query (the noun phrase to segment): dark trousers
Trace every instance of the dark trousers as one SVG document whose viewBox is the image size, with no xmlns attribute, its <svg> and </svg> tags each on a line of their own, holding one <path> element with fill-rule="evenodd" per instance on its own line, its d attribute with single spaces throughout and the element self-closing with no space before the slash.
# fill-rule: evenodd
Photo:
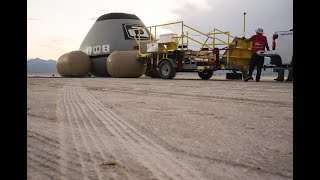
<svg viewBox="0 0 320 180">
<path fill-rule="evenodd" d="M 248 76 L 251 77 L 255 67 L 257 67 L 257 72 L 256 79 L 260 79 L 262 69 L 264 62 L 264 57 L 262 56 L 260 56 L 255 53 L 253 53 L 251 59 L 250 63 L 249 64 L 249 72 Z"/>
<path fill-rule="evenodd" d="M 282 70 L 278 70 L 278 79 L 282 79 L 283 81 L 284 77 L 285 71 L 283 68 Z M 288 76 L 287 79 L 289 80 L 293 80 L 293 74 L 292 69 L 287 71 L 290 71 L 288 72 Z"/>
<path fill-rule="evenodd" d="M 278 70 L 278 78 L 276 79 L 280 79 L 283 80 L 284 78 L 284 72 L 285 74 L 284 70 L 285 72 L 284 68 L 283 70 Z M 288 80 L 292 81 L 293 79 L 293 69 L 289 69 L 288 72 L 289 70 L 287 79 Z M 293 68 L 292 64 L 292 60 L 291 63 L 291 68 Z"/>
</svg>

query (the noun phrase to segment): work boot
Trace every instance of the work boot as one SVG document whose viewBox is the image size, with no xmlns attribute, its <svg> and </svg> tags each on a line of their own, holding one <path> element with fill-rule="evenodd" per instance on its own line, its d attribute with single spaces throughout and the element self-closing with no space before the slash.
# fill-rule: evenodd
<svg viewBox="0 0 320 180">
<path fill-rule="evenodd" d="M 273 80 L 280 81 L 284 81 L 284 70 L 282 69 L 280 70 L 278 70 L 278 78 L 277 78 Z"/>
<path fill-rule="evenodd" d="M 284 78 L 279 77 L 273 80 L 280 81 L 284 81 Z"/>
<path fill-rule="evenodd" d="M 293 74 L 292 70 L 289 70 L 289 73 L 287 79 L 284 81 L 293 81 Z"/>
<path fill-rule="evenodd" d="M 247 78 L 243 81 L 247 82 L 249 80 L 253 80 L 253 77 L 251 76 L 247 76 Z"/>
</svg>

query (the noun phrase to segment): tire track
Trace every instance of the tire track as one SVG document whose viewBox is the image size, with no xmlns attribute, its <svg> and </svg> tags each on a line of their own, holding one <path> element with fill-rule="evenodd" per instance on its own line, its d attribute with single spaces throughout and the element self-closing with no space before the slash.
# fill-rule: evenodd
<svg viewBox="0 0 320 180">
<path fill-rule="evenodd" d="M 33 146 L 33 144 L 31 143 L 29 143 L 29 141 L 34 140 L 39 142 L 39 143 L 44 145 L 45 146 L 49 146 L 55 149 L 60 150 L 61 150 L 61 147 L 60 142 L 50 138 L 46 136 L 30 130 L 28 128 L 27 133 L 27 135 L 29 139 L 27 144 L 31 146 Z"/>
<path fill-rule="evenodd" d="M 77 92 L 78 86 L 72 81 L 73 86 L 65 86 L 62 92 L 64 99 L 61 108 L 66 110 L 62 111 L 66 114 L 59 116 L 63 118 L 71 119 L 71 127 L 78 130 L 75 134 L 82 138 L 77 140 L 82 143 L 83 143 L 86 154 L 81 154 L 87 156 L 87 160 L 94 170 L 95 170 L 94 175 L 99 176 L 95 178 L 106 179 L 118 179 L 122 174 L 122 177 L 120 178 L 129 179 L 128 175 L 123 170 L 128 171 L 126 170 L 131 170 L 124 166 L 117 161 L 116 167 L 117 169 L 112 168 L 111 173 L 102 172 L 108 170 L 108 162 L 115 162 L 114 156 L 110 155 L 111 153 L 108 154 L 105 150 L 109 150 L 108 149 L 104 142 L 106 138 L 110 138 L 110 134 L 103 132 L 97 132 L 98 126 L 93 125 L 96 120 L 95 116 L 90 116 L 86 113 L 86 109 L 82 107 L 83 102 L 79 102 L 79 97 L 75 96 L 75 92 Z M 101 134 L 106 135 L 103 139 Z M 117 173 L 112 172 L 117 170 Z M 70 114 L 71 118 L 67 116 Z M 103 177 L 107 175 L 109 177 Z"/>
<path fill-rule="evenodd" d="M 97 166 L 93 161 L 94 161 L 90 147 L 84 137 L 86 135 L 84 135 L 82 130 L 79 126 L 78 121 L 79 117 L 75 114 L 73 107 L 74 107 L 70 99 L 70 88 L 64 86 L 63 91 L 63 98 L 62 102 L 63 107 L 62 107 L 65 112 L 66 116 L 62 116 L 62 117 L 66 117 L 67 122 L 69 127 L 70 127 L 72 146 L 67 146 L 67 148 L 74 147 L 75 147 L 75 154 L 77 154 L 77 158 L 73 158 L 74 160 L 78 160 L 80 162 L 81 166 L 82 175 L 79 176 L 82 177 L 85 179 L 102 179 L 101 174 Z M 64 138 L 66 138 L 70 137 L 69 133 L 64 133 Z M 76 175 L 74 174 L 69 176 L 75 176 L 76 178 L 79 174 Z M 69 157 L 71 156 L 67 157 L 65 158 L 71 158 Z M 82 151 L 79 150 L 81 149 Z"/>
<path fill-rule="evenodd" d="M 39 173 L 35 179 L 40 179 L 39 176 L 39 174 L 43 176 L 44 176 L 47 180 L 49 176 L 50 179 L 59 179 L 53 175 L 49 173 L 44 170 L 43 171 L 43 167 L 45 167 L 47 167 L 42 165 L 42 164 L 35 160 L 28 157 L 27 160 L 28 164 L 27 162 L 27 175 L 29 171 L 29 169 L 32 169 L 34 171 L 39 172 Z M 31 177 L 30 175 L 26 178 L 31 179 L 32 179 L 32 175 Z M 42 167 L 41 170 L 39 170 L 39 165 Z M 42 179 L 44 179 L 43 177 Z"/>
<path fill-rule="evenodd" d="M 65 177 L 65 174 L 64 174 L 54 167 L 59 165 L 59 162 L 51 158 L 46 156 L 48 154 L 41 152 L 36 152 L 27 148 L 27 153 L 32 154 L 32 157 L 31 155 L 27 156 L 28 168 L 31 166 L 34 170 L 39 172 L 44 175 L 51 178 L 56 177 L 56 178 L 58 177 L 53 174 L 57 174 L 61 177 Z M 48 172 L 50 169 L 50 173 Z"/>
<path fill-rule="evenodd" d="M 82 158 L 80 155 L 78 147 L 76 145 L 75 141 L 74 128 L 71 127 L 70 118 L 70 116 L 65 105 L 66 100 L 65 99 L 65 95 L 62 91 L 62 96 L 63 97 L 59 96 L 60 102 L 58 106 L 59 108 L 57 110 L 60 115 L 61 120 L 60 125 L 60 133 L 61 149 L 60 153 L 61 159 L 60 163 L 61 165 L 60 167 L 62 172 L 67 175 L 68 178 L 71 178 L 80 176 L 79 179 L 88 179 L 86 175 L 85 174 L 84 166 Z M 75 171 L 68 171 L 67 167 L 73 167 L 72 163 L 70 162 L 74 162 L 75 161 L 81 165 L 77 168 L 80 170 L 79 172 Z M 64 108 L 65 112 L 62 110 Z M 73 153 L 68 153 L 68 152 L 72 152 Z"/>
<path fill-rule="evenodd" d="M 96 117 L 100 118 L 100 120 L 103 124 L 105 128 L 113 134 L 113 136 L 115 136 L 117 141 L 120 142 L 121 146 L 125 148 L 128 152 L 128 149 L 133 149 L 134 153 L 130 152 L 132 154 L 141 154 L 141 151 L 137 151 L 137 150 L 132 148 L 136 146 L 136 144 L 132 145 L 130 139 L 122 134 L 120 129 L 112 123 L 108 122 L 108 124 L 105 124 L 104 120 L 105 122 L 106 117 L 99 112 L 99 109 L 92 108 L 92 106 L 89 106 L 89 107 L 92 113 L 93 112 Z M 161 171 L 160 167 L 156 164 L 156 170 L 153 170 L 153 172 L 159 172 L 166 176 L 165 172 Z M 118 148 L 121 148 L 119 147 L 113 147 L 114 151 L 117 151 Z M 143 166 L 150 170 L 150 167 Z M 139 141 L 133 140 L 137 143 Z M 149 157 L 149 154 L 145 154 L 148 155 Z M 86 101 L 85 99 L 84 101 Z M 126 133 L 128 133 L 127 131 Z"/>
<path fill-rule="evenodd" d="M 164 148 L 157 145 L 143 136 L 143 135 L 139 133 L 127 123 L 125 123 L 123 119 L 122 119 L 110 110 L 106 109 L 108 111 L 107 113 L 108 118 L 112 119 L 116 124 L 117 125 L 111 125 L 115 128 L 119 128 L 116 126 L 120 126 L 120 128 L 129 130 L 131 132 L 126 132 L 126 134 L 128 137 L 132 137 L 134 141 L 139 143 L 141 141 L 138 139 L 142 138 L 148 145 L 149 146 L 145 146 L 145 148 L 150 150 L 149 145 L 152 146 L 151 151 L 157 150 L 156 151 L 157 151 L 156 153 L 159 153 L 165 155 L 169 155 L 164 153 L 169 151 L 162 149 Z M 97 107 L 102 107 L 104 106 L 100 103 L 101 104 L 97 104 L 96 103 Z M 178 162 L 177 161 L 177 165 L 180 165 L 183 169 L 183 166 Z M 126 137 L 124 137 L 124 135 L 121 136 L 125 138 L 123 139 L 129 139 Z M 163 151 L 158 151 L 160 148 Z M 171 157 L 170 155 L 166 158 L 170 158 Z M 90 100 L 85 101 L 87 102 L 92 101 Z M 94 97 L 92 100 L 94 101 L 95 101 Z M 112 115 L 108 114 L 109 111 L 111 114 Z M 121 132 L 121 130 L 118 130 L 118 132 Z M 83 90 L 85 94 L 85 90 L 81 89 Z M 98 111 L 100 110 L 101 112 L 101 109 L 98 109 Z M 173 159 L 171 158 L 174 162 L 174 157 Z M 86 94 L 87 96 L 88 98 L 88 94 Z M 135 146 L 136 144 L 132 145 Z M 83 97 L 82 94 L 81 97 Z M 118 123 L 121 122 L 120 124 Z M 92 98 L 91 96 L 90 98 Z"/>
<path fill-rule="evenodd" d="M 41 134 L 31 130 L 32 129 L 27 129 L 27 136 L 32 138 L 39 139 L 39 141 L 41 141 L 46 144 L 49 144 L 55 147 L 55 148 L 59 148 L 60 147 L 59 144 L 60 142 L 54 139 Z"/>
<path fill-rule="evenodd" d="M 105 124 L 105 128 L 109 128 L 107 127 L 110 126 L 113 128 L 109 130 L 112 131 L 113 131 L 114 136 L 116 136 L 118 140 L 124 140 L 124 142 L 122 142 L 122 146 L 124 146 L 126 150 L 131 149 L 132 149 L 136 152 L 132 153 L 131 151 L 131 154 L 142 154 L 144 153 L 135 149 L 132 148 L 136 146 L 136 144 L 132 144 L 130 140 L 127 136 L 130 136 L 130 133 L 129 133 L 125 131 L 127 134 L 128 135 L 126 136 L 121 133 L 121 129 L 120 129 L 114 124 L 107 121 L 109 124 L 107 125 Z M 91 108 L 96 106 L 94 105 L 92 105 L 90 101 L 89 99 L 89 104 L 92 106 L 88 106 L 91 110 L 96 116 L 101 118 L 101 122 L 105 123 L 103 122 L 107 119 L 111 117 L 106 117 L 102 114 L 101 114 L 100 110 L 96 108 Z M 165 176 L 167 176 L 167 174 L 161 170 L 161 169 L 157 163 L 154 171 L 153 169 L 153 172 L 158 172 Z M 83 101 L 88 103 L 88 100 L 86 99 L 82 99 L 85 100 Z M 79 94 L 80 97 L 85 97 L 81 94 Z M 134 140 L 136 143 L 140 141 Z M 150 167 L 148 167 L 146 168 L 150 169 Z M 128 143 L 130 144 L 128 147 Z M 149 155 L 149 153 L 146 154 Z"/>
<path fill-rule="evenodd" d="M 62 148 L 62 146 L 58 143 L 54 143 L 57 142 L 57 141 L 37 133 L 32 132 L 32 134 L 34 134 L 37 136 L 32 136 L 31 139 L 34 140 L 35 140 L 44 146 L 48 146 L 58 150 L 61 151 L 63 150 L 68 156 L 70 156 L 74 155 L 75 150 L 76 152 L 75 148 L 70 148 L 73 150 L 71 151 L 67 151 L 66 148 Z M 43 151 L 45 150 L 39 148 L 39 147 L 28 143 L 27 149 L 28 148 L 32 148 L 33 150 L 29 153 L 31 154 L 34 152 L 40 152 L 46 155 L 47 156 L 51 156 L 53 160 L 57 159 L 61 159 L 61 157 L 59 154 L 55 154 L 54 152 Z M 78 173 L 80 173 L 82 172 L 77 169 L 82 165 L 77 162 L 70 161 L 67 163 L 72 164 L 74 166 L 62 167 L 67 169 L 70 171 L 74 171 Z M 28 130 L 28 137 L 31 131 Z M 61 168 L 61 164 L 57 164 L 60 166 Z M 33 151 L 34 149 L 36 151 Z"/>
<path fill-rule="evenodd" d="M 104 166 L 109 162 L 120 161 L 116 160 L 121 158 L 114 156 L 114 152 L 118 152 L 120 148 L 112 148 L 110 147 L 122 142 L 112 140 L 115 136 L 114 131 L 106 126 L 103 121 L 103 117 L 96 116 L 94 113 L 79 96 L 78 94 L 79 90 L 73 90 L 73 102 L 75 103 L 75 107 L 80 114 L 78 115 L 82 117 L 84 127 L 90 135 L 92 141 L 98 148 L 101 156 L 105 159 Z M 132 170 L 130 167 L 126 166 L 122 164 L 118 164 L 120 168 L 117 169 L 117 175 L 113 178 L 118 179 L 121 174 L 121 178 L 132 179 L 132 175 L 130 178 L 127 172 Z M 146 170 L 148 174 L 152 174 L 145 166 L 141 168 Z M 126 157 L 125 160 L 132 159 L 132 157 Z M 103 150 L 108 150 L 108 154 L 106 151 Z"/>
<path fill-rule="evenodd" d="M 84 140 L 85 139 L 90 152 L 89 152 L 95 160 L 93 163 L 99 171 L 99 165 L 103 164 L 106 159 L 107 156 L 104 150 L 108 147 L 104 145 L 104 141 L 102 141 L 102 138 L 100 134 L 102 132 L 98 132 L 92 122 L 93 121 L 97 121 L 93 118 L 89 116 L 85 113 L 85 108 L 84 110 L 81 106 L 81 102 L 79 102 L 79 98 L 76 97 L 76 92 L 78 88 L 71 88 L 73 89 L 69 89 L 70 97 L 70 101 L 72 105 L 74 111 L 74 115 L 79 117 L 78 118 L 78 129 L 82 130 L 81 135 L 87 134 L 86 135 L 88 136 L 84 136 Z M 98 174 L 102 174 L 101 169 Z M 96 143 L 98 139 L 99 143 Z M 104 178 L 100 177 L 105 180 L 105 176 Z"/>
<path fill-rule="evenodd" d="M 75 89 L 78 93 L 78 97 L 74 99 L 82 99 L 83 107 L 87 105 L 86 109 L 90 109 L 93 114 L 104 124 L 106 129 L 113 134 L 114 134 L 118 141 L 122 142 L 122 145 L 132 154 L 136 156 L 138 161 L 153 172 L 158 178 L 167 177 L 177 179 L 194 179 L 200 175 L 195 172 L 188 170 L 190 169 L 187 165 L 180 162 L 176 157 L 176 156 L 166 150 L 162 147 L 154 143 L 136 130 L 125 121 L 118 116 L 110 110 L 104 106 L 96 99 L 89 94 L 83 87 L 79 86 L 80 87 Z"/>
<path fill-rule="evenodd" d="M 49 135 L 43 135 L 44 133 L 41 134 L 37 132 L 40 128 L 41 129 L 46 132 L 52 134 L 57 134 L 57 132 L 52 130 L 48 128 L 44 128 L 43 126 L 39 126 L 39 124 L 35 125 L 35 124 L 31 126 L 34 128 L 28 128 L 27 133 L 28 137 L 28 148 L 30 145 L 30 147 L 34 146 L 33 143 L 29 143 L 31 141 L 35 141 L 43 147 L 45 146 L 49 149 L 51 149 L 47 147 L 50 147 L 57 150 L 57 151 L 64 152 L 65 155 L 66 153 L 66 156 L 78 156 L 75 158 L 79 158 L 79 157 L 76 153 L 75 155 L 76 150 L 75 147 L 66 148 L 65 146 L 71 146 L 68 144 L 61 144 L 60 141 L 54 139 L 54 137 L 50 137 Z M 73 160 L 67 159 L 63 159 L 66 161 L 71 164 L 75 164 L 77 168 L 74 168 L 72 169 L 78 173 L 82 173 L 81 172 L 76 169 L 82 166 L 78 163 L 80 162 L 74 162 Z M 55 158 L 61 158 L 61 156 L 60 155 L 56 155 L 57 157 Z M 65 129 L 64 127 L 65 131 L 67 131 L 70 129 Z M 70 171 L 70 167 L 66 167 L 69 168 Z M 51 153 L 54 154 L 54 152 Z M 60 166 L 62 166 L 61 163 Z"/>
<path fill-rule="evenodd" d="M 133 159 L 132 155 L 128 156 L 126 150 L 123 150 L 123 147 L 128 147 L 123 144 L 128 142 L 118 141 L 118 138 L 114 138 L 118 135 L 116 134 L 122 134 L 111 124 L 106 125 L 104 117 L 97 113 L 95 109 L 88 105 L 79 93 L 83 88 L 80 83 L 79 82 L 78 87 L 82 87 L 73 92 L 75 92 L 74 100 L 79 108 L 80 106 L 79 112 L 83 113 L 87 120 L 84 121 L 87 126 L 90 130 L 94 131 L 94 135 L 97 136 L 96 140 L 100 142 L 101 148 L 108 150 L 109 152 L 104 155 L 108 157 L 106 163 L 111 160 L 111 162 L 115 160 L 119 162 L 119 161 L 115 159 L 124 159 L 127 161 Z M 133 177 L 128 175 L 128 171 L 132 171 L 132 168 L 121 163 L 119 166 L 123 169 L 117 172 L 118 175 L 124 175 L 120 178 L 132 179 Z M 146 167 L 141 164 L 134 163 L 135 168 L 139 168 L 144 170 L 144 173 L 148 174 L 149 179 L 153 179 L 152 177 L 153 175 L 151 171 Z M 119 154 L 119 150 L 122 151 L 122 154 Z M 123 157 L 123 154 L 126 154 L 125 157 Z M 124 135 L 122 138 L 126 138 Z M 114 156 L 116 152 L 117 156 Z M 118 180 L 118 177 L 114 178 Z M 137 178 L 140 179 L 142 178 Z"/>
<path fill-rule="evenodd" d="M 28 169 L 30 164 L 33 164 L 35 171 L 39 175 L 49 178 L 54 174 L 56 179 L 58 177 L 63 178 L 67 177 L 66 174 L 61 171 L 61 168 L 65 168 L 70 172 L 81 173 L 78 168 L 81 165 L 75 161 L 71 161 L 67 162 L 72 166 L 63 166 L 60 162 L 62 158 L 59 153 L 63 148 L 60 143 L 57 134 L 59 134 L 58 127 L 53 126 L 56 124 L 49 123 L 49 124 L 42 120 L 41 121 L 37 120 L 31 120 L 28 122 L 27 135 L 27 157 Z M 68 151 L 64 152 L 72 156 L 73 152 Z M 48 173 L 41 173 L 44 171 L 48 171 Z M 51 124 L 51 129 L 47 126 Z"/>
<path fill-rule="evenodd" d="M 28 142 L 32 140 L 35 140 L 44 146 L 48 146 L 61 151 L 62 149 L 59 143 L 55 143 L 55 142 L 59 142 L 52 139 L 34 132 L 28 130 L 28 136 L 32 139 L 28 140 Z M 49 156 L 53 158 L 50 158 L 55 160 L 61 158 L 61 156 L 53 152 L 49 152 L 44 150 L 36 145 L 33 145 L 33 143 L 28 143 L 27 148 L 31 148 L 33 150 L 27 153 L 34 154 L 33 152 L 37 152 L 46 156 Z M 70 171 L 75 171 L 79 173 L 81 173 L 82 172 L 77 169 L 79 168 L 75 168 L 68 166 L 70 167 L 63 167 L 66 168 Z M 81 164 L 71 161 L 68 163 L 73 164 L 74 164 L 75 167 L 81 167 Z M 64 153 L 71 155 L 74 153 L 74 148 L 72 152 L 68 151 L 67 151 Z M 32 134 L 31 138 L 29 134 L 32 132 Z M 61 164 L 58 164 L 58 166 L 61 166 Z M 56 169 L 58 169 L 57 167 Z M 34 136 L 35 135 L 37 136 Z"/>
</svg>

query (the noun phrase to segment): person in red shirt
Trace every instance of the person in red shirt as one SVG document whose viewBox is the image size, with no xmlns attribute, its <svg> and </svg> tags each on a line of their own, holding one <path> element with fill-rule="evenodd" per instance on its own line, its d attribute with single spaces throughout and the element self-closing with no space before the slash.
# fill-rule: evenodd
<svg viewBox="0 0 320 180">
<path fill-rule="evenodd" d="M 265 47 L 269 52 L 269 48 L 266 36 L 263 35 L 263 30 L 261 27 L 254 31 L 256 31 L 256 35 L 254 35 L 250 38 L 248 39 L 242 38 L 247 41 L 252 41 L 252 54 L 251 59 L 249 65 L 249 71 L 248 75 L 244 80 L 244 81 L 253 80 L 252 74 L 255 67 L 257 67 L 256 83 L 257 82 L 261 81 L 260 80 L 261 73 L 264 62 L 264 57 L 262 56 L 257 55 L 257 53 L 256 52 L 260 50 L 265 50 Z"/>
</svg>

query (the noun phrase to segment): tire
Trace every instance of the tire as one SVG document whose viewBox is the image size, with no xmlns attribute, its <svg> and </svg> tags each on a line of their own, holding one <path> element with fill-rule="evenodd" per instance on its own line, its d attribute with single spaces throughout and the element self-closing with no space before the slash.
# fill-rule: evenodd
<svg viewBox="0 0 320 180">
<path fill-rule="evenodd" d="M 174 69 L 170 61 L 166 60 L 162 61 L 159 65 L 159 71 L 158 71 L 161 78 L 164 79 L 172 79 L 174 78 L 176 73 L 176 69 Z"/>
<path fill-rule="evenodd" d="M 201 79 L 206 80 L 210 79 L 213 75 L 213 71 L 205 71 L 199 72 L 198 70 L 198 74 Z"/>
</svg>

